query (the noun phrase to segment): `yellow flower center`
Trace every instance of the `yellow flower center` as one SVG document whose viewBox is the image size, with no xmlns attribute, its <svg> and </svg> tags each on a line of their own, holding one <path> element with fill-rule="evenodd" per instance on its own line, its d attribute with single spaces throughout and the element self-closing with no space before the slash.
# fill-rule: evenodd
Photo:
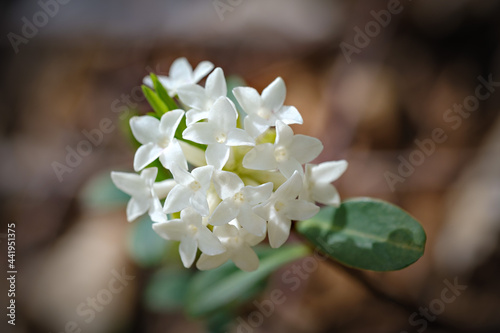
<svg viewBox="0 0 500 333">
<path fill-rule="evenodd" d="M 217 134 L 215 138 L 216 142 L 221 143 L 225 143 L 227 139 L 227 135 L 226 134 L 221 132 L 222 133 Z"/>
<path fill-rule="evenodd" d="M 280 146 L 276 148 L 275 147 L 274 156 L 276 160 L 276 161 L 280 162 L 284 161 L 288 159 L 288 150 L 284 147 Z"/>
<path fill-rule="evenodd" d="M 269 109 L 265 108 L 260 108 L 257 113 L 258 116 L 266 120 L 269 120 L 271 118 L 272 114 L 272 113 Z"/>
<path fill-rule="evenodd" d="M 201 189 L 201 185 L 198 181 L 194 181 L 190 184 L 190 188 L 194 191 L 197 191 Z"/>
<path fill-rule="evenodd" d="M 238 203 L 242 203 L 246 200 L 245 199 L 244 195 L 240 192 L 239 192 L 234 195 L 234 200 Z"/>
<path fill-rule="evenodd" d="M 285 207 L 285 204 L 283 202 L 279 201 L 277 202 L 276 202 L 274 206 L 275 210 L 279 212 L 279 211 Z"/>
</svg>

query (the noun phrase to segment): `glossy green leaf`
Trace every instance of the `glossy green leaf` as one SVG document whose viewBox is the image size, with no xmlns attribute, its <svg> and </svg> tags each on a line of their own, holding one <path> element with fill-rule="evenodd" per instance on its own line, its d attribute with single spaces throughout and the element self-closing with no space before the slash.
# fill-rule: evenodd
<svg viewBox="0 0 500 333">
<path fill-rule="evenodd" d="M 369 198 L 358 198 L 344 202 L 338 208 L 330 207 L 325 207 L 314 218 L 298 223 L 297 230 L 322 251 L 338 261 L 348 266 L 363 269 L 377 271 L 388 271 L 401 269 L 413 263 L 423 255 L 426 239 L 426 235 L 420 223 L 403 210 L 396 206 L 386 202 Z"/>
<path fill-rule="evenodd" d="M 189 283 L 192 276 L 192 272 L 183 268 L 178 268 L 166 267 L 156 272 L 149 280 L 144 293 L 144 300 L 148 309 L 155 312 L 161 312 L 178 310 L 183 308 Z"/>
<path fill-rule="evenodd" d="M 154 87 L 155 91 L 158 96 L 168 108 L 168 110 L 173 110 L 178 109 L 178 107 L 174 100 L 171 98 L 167 91 L 158 79 L 156 75 L 152 73 L 151 72 L 150 76 L 153 82 Z"/>
<path fill-rule="evenodd" d="M 148 87 L 144 85 L 142 85 L 142 89 L 145 96 L 151 106 L 158 116 L 160 117 L 164 114 L 170 110 L 167 106 L 157 94 L 153 90 Z"/>
<path fill-rule="evenodd" d="M 207 315 L 215 312 L 224 307 L 240 305 L 253 297 L 262 290 L 263 282 L 270 274 L 281 266 L 293 260 L 303 257 L 309 253 L 309 249 L 303 245 L 292 245 L 288 246 L 284 246 L 278 249 L 269 249 L 257 251 L 260 259 L 260 266 L 258 270 L 251 272 L 245 272 L 238 269 L 233 263 L 229 262 L 216 269 L 198 273 L 193 279 L 188 292 L 188 296 L 186 306 L 187 311 L 191 316 L 196 317 Z"/>
<path fill-rule="evenodd" d="M 129 238 L 129 249 L 131 256 L 140 266 L 149 267 L 157 265 L 161 262 L 170 243 L 158 236 L 152 229 L 152 220 L 146 215 L 133 223 Z"/>
</svg>

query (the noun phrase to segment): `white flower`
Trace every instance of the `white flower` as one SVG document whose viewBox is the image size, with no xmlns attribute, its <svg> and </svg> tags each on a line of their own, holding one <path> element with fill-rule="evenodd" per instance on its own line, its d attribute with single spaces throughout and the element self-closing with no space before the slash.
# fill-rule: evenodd
<svg viewBox="0 0 500 333">
<path fill-rule="evenodd" d="M 199 85 L 195 84 L 186 85 L 178 89 L 178 94 L 181 101 L 192 109 L 186 112 L 186 123 L 188 126 L 202 119 L 208 118 L 208 114 L 210 109 L 216 100 L 220 97 L 226 97 L 227 93 L 227 87 L 223 72 L 221 68 L 216 68 L 208 77 L 204 88 Z"/>
<path fill-rule="evenodd" d="M 251 247 L 261 242 L 264 237 L 258 237 L 245 231 L 246 230 L 230 224 L 226 224 L 226 225 L 214 227 L 214 235 L 218 237 L 226 251 L 220 254 L 214 255 L 210 255 L 207 253 L 203 253 L 200 257 L 196 265 L 197 268 L 201 270 L 206 270 L 218 267 L 227 261 L 232 260 L 237 267 L 245 271 L 253 271 L 257 269 L 259 265 L 259 258 Z"/>
<path fill-rule="evenodd" d="M 169 240 L 180 241 L 179 250 L 182 261 L 185 267 L 190 267 L 194 261 L 198 247 L 204 253 L 208 255 L 217 255 L 223 253 L 225 249 L 217 238 L 207 227 L 202 224 L 202 218 L 197 212 L 190 208 L 181 211 L 181 218 L 159 223 L 153 223 L 153 230 L 163 238 Z"/>
<path fill-rule="evenodd" d="M 271 247 L 275 248 L 279 247 L 288 239 L 291 226 L 291 220 L 304 220 L 312 217 L 319 211 L 319 207 L 308 201 L 297 199 L 297 197 L 301 191 L 303 183 L 301 175 L 296 171 L 293 175 L 274 192 L 266 203 L 256 206 L 253 210 L 261 217 L 268 221 L 268 236 Z"/>
<path fill-rule="evenodd" d="M 183 132 L 183 138 L 198 143 L 208 145 L 205 154 L 207 164 L 213 165 L 216 170 L 221 170 L 228 160 L 230 153 L 230 146 L 249 145 L 253 145 L 254 141 L 245 131 L 236 127 L 237 114 L 234 106 L 230 100 L 226 97 L 219 97 L 208 112 L 208 122 L 194 123 Z"/>
<path fill-rule="evenodd" d="M 134 159 L 134 167 L 135 171 L 141 170 L 159 157 L 162 164 L 165 168 L 170 169 L 173 163 L 181 165 L 187 169 L 187 163 L 181 148 L 178 142 L 174 137 L 177 128 L 184 114 L 183 110 L 178 109 L 167 112 L 159 120 L 151 116 L 135 116 L 130 119 L 130 124 L 132 132 L 137 140 L 142 144 L 136 152 Z"/>
<path fill-rule="evenodd" d="M 115 185 L 121 190 L 131 196 L 127 206 L 127 220 L 130 222 L 147 212 L 152 216 L 156 216 L 155 220 L 163 220 L 163 213 L 159 199 L 165 197 L 175 184 L 174 180 L 168 180 L 156 183 L 154 183 L 158 172 L 158 168 L 149 168 L 143 170 L 140 175 L 134 173 L 112 172 L 111 177 Z"/>
<path fill-rule="evenodd" d="M 190 206 L 196 211 L 203 216 L 207 216 L 209 213 L 209 208 L 207 200 L 207 192 L 210 186 L 213 169 L 213 166 L 205 166 L 196 168 L 190 173 L 186 170 L 178 166 L 174 166 L 171 170 L 172 173 L 177 185 L 169 192 L 164 205 L 164 212 L 168 214 L 171 213 L 178 212 Z"/>
<path fill-rule="evenodd" d="M 258 236 L 264 236 L 266 231 L 266 221 L 262 218 L 254 213 L 252 209 L 255 206 L 267 200 L 271 195 L 273 188 L 273 183 L 266 183 L 259 186 L 245 186 L 242 180 L 235 174 L 231 172 L 221 171 L 214 174 L 214 184 L 219 197 L 223 200 L 214 211 L 210 218 L 209 223 L 215 226 L 224 225 L 236 218 L 243 228 L 249 232 Z"/>
<path fill-rule="evenodd" d="M 196 84 L 212 70 L 214 66 L 210 61 L 201 61 L 194 71 L 186 58 L 182 57 L 175 60 L 172 64 L 169 71 L 169 76 L 157 76 L 160 82 L 167 90 L 170 96 L 173 97 L 177 94 L 178 89 L 183 86 L 189 84 Z M 153 88 L 153 84 L 152 79 L 148 76 L 146 76 L 143 81 L 144 84 Z"/>
<path fill-rule="evenodd" d="M 331 161 L 322 163 L 318 165 L 306 164 L 305 169 L 304 188 L 300 196 L 302 200 L 315 201 L 325 205 L 329 205 L 338 206 L 340 203 L 340 197 L 335 187 L 331 183 L 339 178 L 344 173 L 347 168 L 348 164 L 344 159 L 340 161 Z"/>
<path fill-rule="evenodd" d="M 292 129 L 281 121 L 276 121 L 276 130 L 277 132 L 275 144 L 267 143 L 255 146 L 245 156 L 243 160 L 243 167 L 256 170 L 271 170 L 278 169 L 287 179 L 296 171 L 303 174 L 302 164 L 309 162 L 318 156 L 323 148 L 322 142 L 313 137 L 302 135 L 294 135 Z"/>
<path fill-rule="evenodd" d="M 246 131 L 255 138 L 264 132 L 270 127 L 275 125 L 276 121 L 280 120 L 286 124 L 302 124 L 303 120 L 300 114 L 296 108 L 292 106 L 284 106 L 286 91 L 285 83 L 279 76 L 267 87 L 263 90 L 261 96 L 254 88 L 248 87 L 238 87 L 233 89 L 233 93 L 241 106 L 248 116 L 244 119 L 244 126 Z"/>
<path fill-rule="evenodd" d="M 198 248 L 202 253 L 196 265 L 201 270 L 213 269 L 230 260 L 244 272 L 258 269 L 259 259 L 252 247 L 263 241 L 267 236 L 271 247 L 276 248 L 284 244 L 290 235 L 292 222 L 312 218 L 320 209 L 315 203 L 338 206 L 341 198 L 332 183 L 346 170 L 347 161 L 325 162 L 318 165 L 309 164 L 321 154 L 323 146 L 319 139 L 294 133 L 289 124 L 302 124 L 303 120 L 295 106 L 285 106 L 286 89 L 284 81 L 278 77 L 260 93 L 249 87 L 237 87 L 232 91 L 246 115 L 241 119 L 235 105 L 227 96 L 227 85 L 222 68 L 217 68 L 208 76 L 214 65 L 207 61 L 201 62 L 194 70 L 184 57 L 173 62 L 168 76 L 157 76 L 160 82 L 181 109 L 166 112 L 160 119 L 149 116 L 132 117 L 130 121 L 132 132 L 141 145 L 135 153 L 134 168 L 140 175 L 112 171 L 111 176 L 117 187 L 132 196 L 127 206 L 127 218 L 130 222 L 147 211 L 154 222 L 153 229 L 163 238 L 180 242 L 179 251 L 184 266 L 189 267 L 194 263 Z M 172 173 L 173 179 L 155 183 L 158 169 L 146 167 L 157 159 Z M 177 135 L 181 121 L 187 125 L 181 136 Z M 179 213 L 181 218 L 168 221 L 168 214 Z M 144 83 L 154 88 L 151 77 L 145 77 Z M 204 86 L 197 84 L 206 74 L 208 77 Z M 161 201 L 165 197 L 163 208 Z"/>
</svg>

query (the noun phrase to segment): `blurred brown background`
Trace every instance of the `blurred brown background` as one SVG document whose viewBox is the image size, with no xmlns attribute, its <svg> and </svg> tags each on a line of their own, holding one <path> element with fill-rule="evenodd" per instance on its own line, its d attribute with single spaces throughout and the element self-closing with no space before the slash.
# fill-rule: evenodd
<svg viewBox="0 0 500 333">
<path fill-rule="evenodd" d="M 425 256 L 414 265 L 399 272 L 365 275 L 371 285 L 387 297 L 375 294 L 340 269 L 323 264 L 254 332 L 500 332 L 500 117 L 500 26 L 500 2 L 492 0 L 398 1 L 257 0 L 225 1 L 117 1 L 6 1 L 2 5 L 1 79 L 0 124 L 1 272 L 6 272 L 6 224 L 16 222 L 17 245 L 16 326 L 7 325 L 3 311 L 0 324 L 1 332 L 63 332 L 67 321 L 76 320 L 75 307 L 107 285 L 113 270 L 125 270 L 136 278 L 88 324 L 79 324 L 83 332 L 204 332 L 203 324 L 176 313 L 153 313 L 144 308 L 141 296 L 149 272 L 134 265 L 125 247 L 129 226 L 122 206 L 96 210 L 79 200 L 84 185 L 95 176 L 116 169 L 132 169 L 133 150 L 120 129 L 120 117 L 127 105 L 147 112 L 148 108 L 138 89 L 144 76 L 153 71 L 166 75 L 172 60 L 183 55 L 194 65 L 206 59 L 223 68 L 226 75 L 238 74 L 260 91 L 277 76 L 283 76 L 288 90 L 286 105 L 296 105 L 304 118 L 304 125 L 293 127 L 296 132 L 320 137 L 326 148 L 318 160 L 347 159 L 351 167 L 336 184 L 343 198 L 363 195 L 381 198 L 400 205 L 421 221 L 429 237 Z M 84 132 L 98 129 L 103 119 L 111 119 L 114 128 L 59 180 L 52 162 L 64 163 L 68 153 L 86 139 Z M 423 325 L 409 322 L 414 310 L 439 304 L 446 282 L 457 281 L 468 288 Z M 1 279 L 0 309 L 7 307 L 6 280 Z M 432 140 L 435 129 L 441 132 L 439 142 Z M 275 277 L 270 286 L 279 286 L 281 282 Z M 479 91 L 484 100 L 473 99 Z"/>
</svg>

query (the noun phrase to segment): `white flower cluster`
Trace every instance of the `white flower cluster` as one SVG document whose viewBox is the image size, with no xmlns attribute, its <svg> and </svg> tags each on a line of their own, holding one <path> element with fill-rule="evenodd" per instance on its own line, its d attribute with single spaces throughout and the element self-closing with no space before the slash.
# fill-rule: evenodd
<svg viewBox="0 0 500 333">
<path fill-rule="evenodd" d="M 194 71 L 185 58 L 179 58 L 172 64 L 169 77 L 159 77 L 159 81 L 165 86 L 170 96 L 176 97 L 187 110 L 179 109 L 168 111 L 159 119 L 149 115 L 133 117 L 130 121 L 132 132 L 141 145 L 135 154 L 134 169 L 141 174 L 112 172 L 112 178 L 117 187 L 132 196 L 127 207 L 127 217 L 130 222 L 147 212 L 154 222 L 153 230 L 167 240 L 180 241 L 179 251 L 183 263 L 187 268 L 193 264 L 198 249 L 202 252 L 196 265 L 201 270 L 212 269 L 231 259 L 241 270 L 250 271 L 258 269 L 259 261 L 252 247 L 264 240 L 267 234 L 271 247 L 278 248 L 288 239 L 292 220 L 303 220 L 313 217 L 320 209 L 315 203 L 338 205 L 340 201 L 338 193 L 332 183 L 346 170 L 346 161 L 327 162 L 318 165 L 308 164 L 319 155 L 324 147 L 318 139 L 303 135 L 295 135 L 289 124 L 302 124 L 302 118 L 296 107 L 284 105 L 286 90 L 284 81 L 279 77 L 260 93 L 249 87 L 236 87 L 233 92 L 245 115 L 241 118 L 234 104 L 227 96 L 227 88 L 223 70 L 203 61 Z M 158 158 L 162 165 L 172 173 L 173 179 L 155 183 L 158 171 L 156 167 L 145 168 Z M 176 130 L 184 118 L 187 126 L 180 137 L 176 137 Z M 196 84 L 211 71 L 204 87 Z M 153 86 L 151 78 L 145 77 L 144 84 Z M 165 199 L 163 206 L 160 199 Z"/>
</svg>

